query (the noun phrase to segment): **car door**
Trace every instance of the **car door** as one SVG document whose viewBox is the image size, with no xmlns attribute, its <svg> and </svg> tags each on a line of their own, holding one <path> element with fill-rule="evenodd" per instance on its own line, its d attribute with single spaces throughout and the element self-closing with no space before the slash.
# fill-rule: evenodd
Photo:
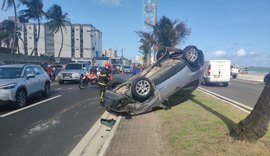
<svg viewBox="0 0 270 156">
<path fill-rule="evenodd" d="M 39 67 L 35 66 L 33 66 L 33 69 L 35 73 L 36 77 L 35 78 L 37 82 L 37 91 L 45 90 L 44 89 L 45 84 L 46 80 L 46 77 L 43 75 L 44 73 Z"/>
<path fill-rule="evenodd" d="M 38 91 L 38 83 L 36 79 L 36 76 L 28 78 L 27 79 L 27 75 L 32 74 L 36 75 L 35 74 L 35 73 L 33 69 L 33 67 L 29 66 L 27 66 L 24 71 L 25 83 L 25 85 L 27 89 L 28 95 L 29 95 Z"/>
</svg>

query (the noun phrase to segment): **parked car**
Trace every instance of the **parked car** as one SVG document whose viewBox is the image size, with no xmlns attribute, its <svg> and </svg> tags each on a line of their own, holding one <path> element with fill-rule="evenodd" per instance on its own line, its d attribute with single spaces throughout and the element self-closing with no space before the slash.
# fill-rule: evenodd
<svg viewBox="0 0 270 156">
<path fill-rule="evenodd" d="M 265 75 L 264 80 L 265 85 L 267 81 L 270 81 L 270 71 L 269 73 Z"/>
<path fill-rule="evenodd" d="M 61 70 L 58 74 L 58 80 L 59 84 L 63 84 L 66 81 L 73 81 L 80 82 L 80 81 L 83 76 L 84 75 L 89 72 L 91 67 L 90 63 L 86 62 L 72 62 L 67 64 L 64 70 Z"/>
<path fill-rule="evenodd" d="M 198 49 L 194 46 L 187 46 L 184 50 L 171 48 L 166 48 L 165 52 L 161 55 L 155 63 L 141 72 L 133 76 L 123 83 L 120 81 L 111 80 L 108 85 L 109 90 L 105 92 L 105 106 L 110 110 L 117 112 L 123 112 L 128 113 L 131 115 L 140 114 L 151 110 L 156 107 L 166 108 L 165 102 L 170 96 L 176 95 L 180 98 L 185 98 L 191 93 L 198 87 L 202 80 L 204 69 L 204 57 L 202 51 Z"/>
<path fill-rule="evenodd" d="M 41 66 L 37 65 L 15 64 L 11 64 L 13 65 L 4 65 L 0 66 L 0 105 L 12 103 L 15 103 L 18 108 L 24 107 L 27 103 L 27 99 L 32 96 L 37 95 L 37 93 L 42 93 L 42 95 L 46 97 L 50 95 L 50 79 L 48 75 L 43 69 Z"/>
</svg>

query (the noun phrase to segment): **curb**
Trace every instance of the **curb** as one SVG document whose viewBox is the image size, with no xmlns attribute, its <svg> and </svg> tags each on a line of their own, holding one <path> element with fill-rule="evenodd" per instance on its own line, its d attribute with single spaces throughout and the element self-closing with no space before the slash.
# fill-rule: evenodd
<svg viewBox="0 0 270 156">
<path fill-rule="evenodd" d="M 70 153 L 69 156 L 101 156 L 105 154 L 106 150 L 107 149 L 119 123 L 121 119 L 121 117 L 120 116 L 116 116 L 106 111 L 102 114 L 102 115 L 96 122 L 83 138 L 80 141 L 76 146 Z M 100 121 L 101 118 L 106 119 L 112 119 L 116 120 L 116 122 L 112 128 L 112 129 L 106 126 L 101 124 Z"/>
<path fill-rule="evenodd" d="M 208 90 L 204 89 L 200 87 L 198 87 L 198 91 L 199 90 L 208 94 L 216 98 L 221 99 L 221 100 L 226 102 L 244 111 L 248 113 L 253 110 L 253 108 L 245 105 L 236 101 L 233 100 L 225 97 L 221 95 L 215 93 Z"/>
</svg>

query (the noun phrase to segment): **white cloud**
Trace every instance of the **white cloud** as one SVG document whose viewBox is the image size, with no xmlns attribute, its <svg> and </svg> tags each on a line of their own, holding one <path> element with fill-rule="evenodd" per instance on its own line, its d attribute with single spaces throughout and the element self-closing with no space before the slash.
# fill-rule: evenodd
<svg viewBox="0 0 270 156">
<path fill-rule="evenodd" d="M 247 55 L 245 49 L 241 49 L 237 51 L 236 54 L 238 57 L 245 57 Z"/>
<path fill-rule="evenodd" d="M 226 53 L 227 52 L 220 50 L 218 50 L 214 52 L 213 53 L 214 56 L 219 56 L 217 57 L 225 55 Z"/>
<path fill-rule="evenodd" d="M 117 6 L 122 5 L 120 4 L 124 1 L 122 0 L 97 0 L 102 4 L 113 6 Z"/>
</svg>

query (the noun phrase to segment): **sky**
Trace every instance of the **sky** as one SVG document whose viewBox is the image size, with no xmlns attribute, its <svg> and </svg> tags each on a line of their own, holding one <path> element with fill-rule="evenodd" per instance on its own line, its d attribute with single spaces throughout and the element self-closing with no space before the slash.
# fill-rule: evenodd
<svg viewBox="0 0 270 156">
<path fill-rule="evenodd" d="M 164 16 L 179 22 L 185 22 L 187 27 L 191 29 L 191 34 L 184 39 L 177 47 L 182 49 L 189 45 L 195 45 L 204 52 L 205 60 L 214 59 L 227 59 L 232 60 L 232 62 L 241 66 L 270 66 L 270 0 L 177 0 L 157 0 L 157 18 L 159 19 Z M 60 0 L 43 0 L 45 12 L 48 8 L 54 4 L 61 5 L 63 12 L 67 13 L 73 24 L 91 24 L 102 32 L 103 44 L 102 42 L 103 49 L 111 48 L 116 49 L 120 52 L 123 48 L 124 57 L 134 60 L 139 53 L 138 48 L 140 45 L 139 38 L 135 31 L 141 31 L 143 27 L 143 19 L 142 4 L 143 0 Z M 0 11 L 0 21 L 14 14 L 12 9 L 6 12 Z M 3 0 L 0 1 L 2 6 Z"/>
</svg>

